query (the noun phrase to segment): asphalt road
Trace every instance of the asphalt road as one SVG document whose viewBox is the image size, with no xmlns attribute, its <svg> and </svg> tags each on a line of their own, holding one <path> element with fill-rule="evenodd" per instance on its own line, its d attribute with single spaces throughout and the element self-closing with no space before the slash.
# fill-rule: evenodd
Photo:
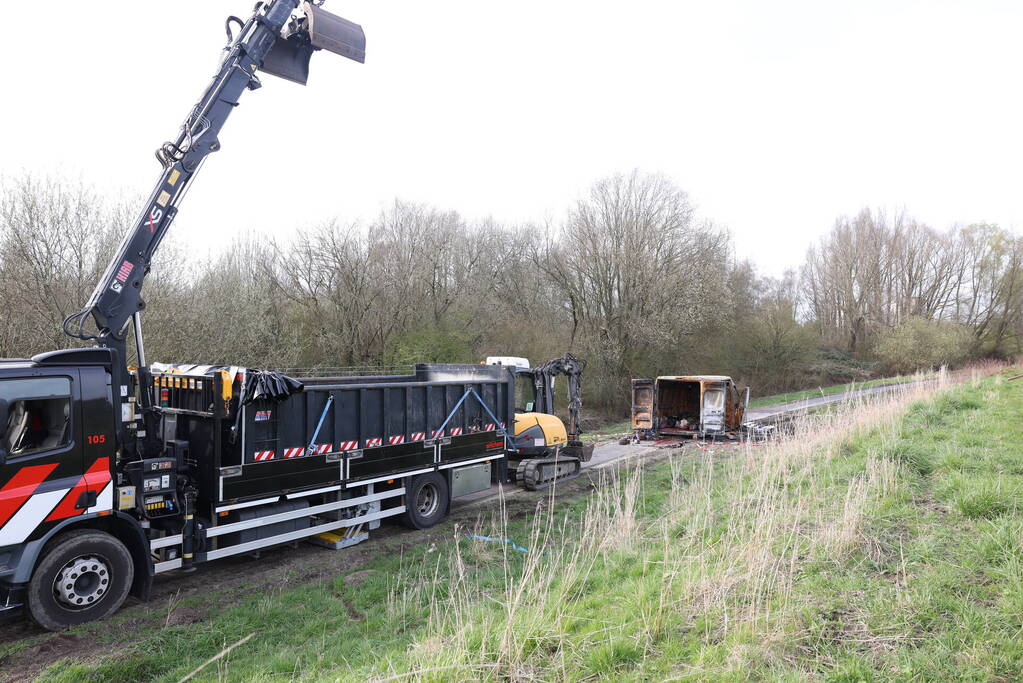
<svg viewBox="0 0 1023 683">
<path fill-rule="evenodd" d="M 908 383 L 896 383 L 865 388 L 848 392 L 810 397 L 797 401 L 762 407 L 750 410 L 748 419 L 756 421 L 773 419 L 781 416 L 795 413 L 830 404 L 844 402 L 869 395 L 888 392 L 900 387 L 907 386 L 915 382 Z"/>
</svg>

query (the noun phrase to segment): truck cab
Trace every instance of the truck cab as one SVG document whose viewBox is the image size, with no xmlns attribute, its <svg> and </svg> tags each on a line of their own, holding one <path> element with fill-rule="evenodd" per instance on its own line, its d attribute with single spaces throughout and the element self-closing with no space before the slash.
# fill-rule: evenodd
<svg viewBox="0 0 1023 683">
<path fill-rule="evenodd" d="M 40 354 L 29 360 L 0 360 L 0 615 L 19 610 L 29 597 L 25 588 L 35 571 L 53 571 L 52 594 L 69 614 L 82 613 L 111 590 L 133 591 L 141 597 L 148 591 L 152 570 L 143 559 L 137 563 L 128 555 L 95 559 L 96 571 L 83 569 L 82 557 L 71 558 L 53 567 L 41 567 L 38 561 L 58 536 L 79 537 L 87 531 L 102 531 L 120 540 L 121 546 L 138 549 L 145 544 L 143 533 L 136 520 L 114 511 L 114 469 L 116 465 L 116 430 L 111 381 L 109 349 L 73 349 Z M 132 566 L 116 586 L 102 576 L 110 576 L 115 562 L 126 562 Z"/>
</svg>

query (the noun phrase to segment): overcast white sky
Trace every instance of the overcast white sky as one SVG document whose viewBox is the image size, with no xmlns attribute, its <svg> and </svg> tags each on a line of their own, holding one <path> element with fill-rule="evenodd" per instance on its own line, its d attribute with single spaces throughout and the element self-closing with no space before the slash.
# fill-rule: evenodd
<svg viewBox="0 0 1023 683">
<path fill-rule="evenodd" d="M 1023 223 L 1020 160 L 1023 149 L 1023 40 L 1023 3 L 1006 0 L 832 2 L 523 0 L 513 3 L 460 0 L 329 0 L 324 8 L 362 24 L 367 34 L 367 63 L 362 65 L 322 52 L 315 55 L 307 88 L 264 75 L 264 89 L 248 93 L 222 132 L 223 149 L 209 160 L 183 204 L 174 231 L 197 246 L 219 249 L 250 228 L 281 234 L 330 216 L 371 217 L 396 196 L 509 222 L 560 217 L 597 177 L 634 168 L 665 172 L 690 193 L 701 214 L 732 230 L 744 255 L 772 275 L 799 263 L 807 246 L 840 216 L 867 206 L 903 209 L 936 227 L 985 220 L 1016 229 Z M 99 4 L 70 0 L 18 4 L 22 18 L 8 22 L 0 48 L 0 174 L 58 172 L 78 176 L 105 192 L 147 193 L 160 172 L 151 150 L 175 132 L 217 65 L 226 14 L 248 15 L 252 0 L 150 0 Z"/>
</svg>

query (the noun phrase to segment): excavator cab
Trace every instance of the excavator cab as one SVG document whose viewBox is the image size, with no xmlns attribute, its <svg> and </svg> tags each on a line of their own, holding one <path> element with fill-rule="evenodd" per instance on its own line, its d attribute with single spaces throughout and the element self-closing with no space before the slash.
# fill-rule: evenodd
<svg viewBox="0 0 1023 683">
<path fill-rule="evenodd" d="M 313 52 L 322 49 L 364 64 L 366 46 L 365 35 L 361 26 L 324 10 L 315 3 L 307 1 L 301 5 L 301 14 L 296 15 L 278 38 L 263 63 L 262 70 L 266 72 L 303 85 L 307 83 L 309 72 L 309 62 Z"/>
</svg>

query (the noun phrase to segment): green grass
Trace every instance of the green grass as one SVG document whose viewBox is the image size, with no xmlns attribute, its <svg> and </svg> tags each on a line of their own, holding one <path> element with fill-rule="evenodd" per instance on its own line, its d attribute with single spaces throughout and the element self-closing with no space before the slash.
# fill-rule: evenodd
<svg viewBox="0 0 1023 683">
<path fill-rule="evenodd" d="M 843 384 L 827 386 L 775 395 L 751 398 L 750 407 L 755 408 L 792 402 L 825 395 L 832 395 L 845 393 L 853 390 L 898 384 L 915 381 L 922 378 L 917 375 L 905 375 Z"/>
<path fill-rule="evenodd" d="M 254 638 L 203 671 L 199 679 L 256 680 L 670 680 L 1019 680 L 1023 673 L 1023 388 L 995 377 L 943 389 L 916 387 L 842 413 L 807 417 L 790 440 L 743 450 L 688 451 L 644 470 L 625 471 L 585 498 L 555 505 L 542 498 L 530 520 L 507 523 L 499 516 L 483 523 L 482 532 L 512 538 L 531 550 L 523 555 L 503 545 L 466 541 L 466 529 L 448 528 L 447 540 L 371 562 L 377 572 L 355 587 L 339 576 L 326 581 L 274 589 L 213 610 L 206 621 L 188 626 L 147 627 L 99 661 L 55 663 L 45 674 L 50 680 L 176 680 L 222 649 L 254 632 Z M 104 633 L 101 624 L 81 632 Z"/>
</svg>

